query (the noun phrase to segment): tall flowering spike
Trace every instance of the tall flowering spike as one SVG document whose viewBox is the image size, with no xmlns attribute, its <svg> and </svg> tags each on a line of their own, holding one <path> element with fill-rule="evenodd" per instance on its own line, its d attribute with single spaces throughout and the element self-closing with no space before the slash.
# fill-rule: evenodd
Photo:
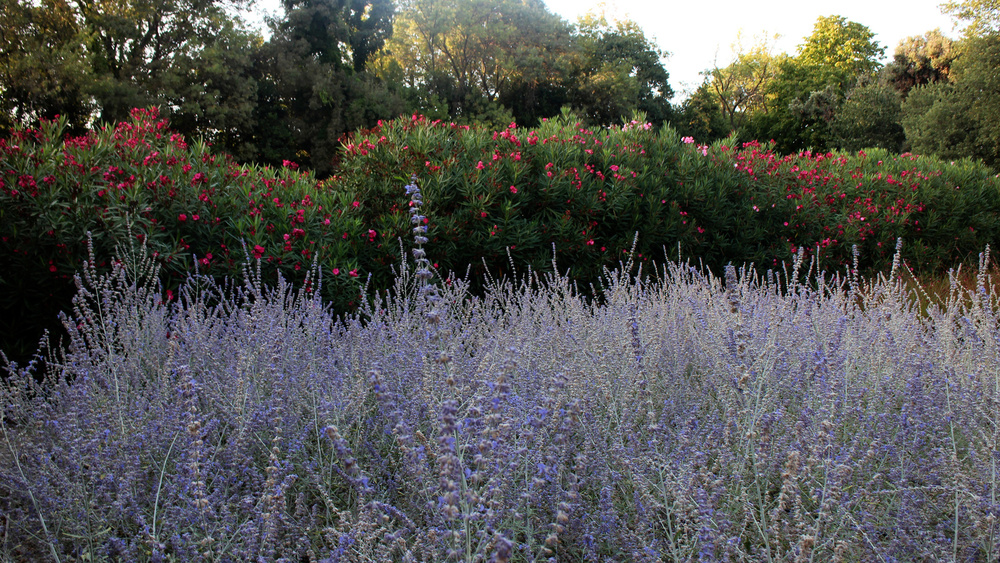
<svg viewBox="0 0 1000 563">
<path fill-rule="evenodd" d="M 854 244 L 852 247 L 852 268 L 849 277 L 849 285 L 852 295 L 857 295 L 859 288 L 859 252 L 858 245 Z"/>
<path fill-rule="evenodd" d="M 731 312 L 734 313 L 738 312 L 739 305 L 738 284 L 738 279 L 735 265 L 734 267 L 731 263 L 726 265 L 725 269 L 726 291 L 728 294 L 728 298 Z"/>
<path fill-rule="evenodd" d="M 977 274 L 976 291 L 977 295 L 986 296 L 986 283 L 990 259 L 990 245 L 986 244 L 984 252 L 979 254 L 978 272 Z"/>
<path fill-rule="evenodd" d="M 895 280 L 896 276 L 898 272 L 901 260 L 901 254 L 903 243 L 903 238 L 898 236 L 896 243 L 895 252 L 893 258 L 889 279 L 891 281 Z"/>
<path fill-rule="evenodd" d="M 642 361 L 643 357 L 642 344 L 640 336 L 637 312 L 637 306 L 633 303 L 630 307 L 629 322 L 632 340 L 631 343 L 637 366 L 642 370 Z"/>
<path fill-rule="evenodd" d="M 437 288 L 429 283 L 434 274 L 431 268 L 431 264 L 422 246 L 428 242 L 427 234 L 426 217 L 420 213 L 420 207 L 423 203 L 420 189 L 417 183 L 417 176 L 412 174 L 410 184 L 405 186 L 406 193 L 410 198 L 409 204 L 410 206 L 411 224 L 415 225 L 412 229 L 414 245 L 412 252 L 415 262 L 415 275 L 420 282 L 420 294 L 432 305 L 438 302 Z M 441 316 L 439 310 L 433 309 L 426 313 L 426 318 L 429 323 L 436 324 L 440 322 Z"/>
</svg>

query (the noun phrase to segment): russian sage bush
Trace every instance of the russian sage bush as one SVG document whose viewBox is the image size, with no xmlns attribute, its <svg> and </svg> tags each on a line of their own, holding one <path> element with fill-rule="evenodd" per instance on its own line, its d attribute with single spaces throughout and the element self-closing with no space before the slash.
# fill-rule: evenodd
<svg viewBox="0 0 1000 563">
<path fill-rule="evenodd" d="M 10 375 L 3 387 L 3 437 L 0 460 L 0 558 L 7 561 L 833 561 L 998 560 L 998 417 L 1000 393 L 999 295 L 985 280 L 964 296 L 957 286 L 945 305 L 920 312 L 894 278 L 797 281 L 801 275 L 762 276 L 730 267 L 722 279 L 677 262 L 644 279 L 627 264 L 606 273 L 599 300 L 584 299 L 564 277 L 526 272 L 520 278 L 490 280 L 485 295 L 472 297 L 462 279 L 439 280 L 427 264 L 419 188 L 410 184 L 417 268 L 401 270 L 392 291 L 374 296 L 359 314 L 336 318 L 315 295 L 283 284 L 267 289 L 250 267 L 244 285 L 223 287 L 206 278 L 190 277 L 175 301 L 165 301 L 142 254 L 122 261 L 110 275 L 84 269 L 74 309 L 64 320 L 71 337 L 67 349 L 50 352 L 46 382 L 36 383 L 24 368 Z"/>
</svg>

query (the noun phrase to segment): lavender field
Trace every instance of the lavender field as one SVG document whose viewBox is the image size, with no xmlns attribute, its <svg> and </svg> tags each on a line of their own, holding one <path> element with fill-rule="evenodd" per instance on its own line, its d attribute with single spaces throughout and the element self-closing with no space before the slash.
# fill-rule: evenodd
<svg viewBox="0 0 1000 563">
<path fill-rule="evenodd" d="M 763 276 L 730 267 L 722 280 L 678 262 L 645 277 L 629 263 L 606 275 L 597 300 L 583 298 L 565 277 L 524 272 L 514 280 L 491 280 L 485 296 L 472 297 L 464 280 L 438 279 L 424 251 L 424 226 L 414 228 L 413 266 L 399 273 L 394 291 L 372 297 L 358 315 L 338 319 L 319 301 L 315 276 L 302 287 L 265 288 L 250 264 L 244 285 L 223 286 L 195 275 L 172 301 L 161 292 L 149 258 L 133 250 L 107 277 L 85 269 L 72 315 L 64 320 L 72 338 L 65 351 L 49 353 L 45 380 L 38 383 L 27 368 L 12 370 L 4 385 L 0 488 L 0 561 L 115 561 L 998 561 L 998 453 L 1000 409 L 1000 296 L 987 277 L 988 247 L 974 291 L 953 287 L 943 306 L 924 306 L 899 280 L 899 260 L 886 277 L 861 281 L 848 270 L 842 278 L 802 267 Z"/>
</svg>

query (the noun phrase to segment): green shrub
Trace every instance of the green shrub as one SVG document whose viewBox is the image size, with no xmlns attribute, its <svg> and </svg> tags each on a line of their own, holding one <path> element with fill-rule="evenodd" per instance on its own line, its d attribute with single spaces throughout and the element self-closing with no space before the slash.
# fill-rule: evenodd
<svg viewBox="0 0 1000 563">
<path fill-rule="evenodd" d="M 543 122 L 538 129 L 509 128 L 496 132 L 427 119 L 420 116 L 383 123 L 350 139 L 340 164 L 340 179 L 370 205 L 374 220 L 405 212 L 397 193 L 398 178 L 414 173 L 420 177 L 430 229 L 429 253 L 438 258 L 439 268 L 464 273 L 470 266 L 475 279 L 487 269 L 494 275 L 509 272 L 508 248 L 514 263 L 537 270 L 550 270 L 554 247 L 558 264 L 584 285 L 595 280 L 603 267 L 617 265 L 639 231 L 636 259 L 644 261 L 676 257 L 678 242 L 686 255 L 698 256 L 710 264 L 722 264 L 732 253 L 730 246 L 749 248 L 761 255 L 768 249 L 755 246 L 764 236 L 729 227 L 749 222 L 750 178 L 731 169 L 718 169 L 711 161 L 684 144 L 671 129 L 658 132 L 637 120 L 619 129 L 590 131 L 570 115 Z"/>
<path fill-rule="evenodd" d="M 117 246 L 144 242 L 161 263 L 165 298 L 170 300 L 176 287 L 196 266 L 202 274 L 235 278 L 249 258 L 260 257 L 265 279 L 275 279 L 278 271 L 288 280 L 302 280 L 314 259 L 323 265 L 323 296 L 343 309 L 356 304 L 365 273 L 381 262 L 380 237 L 371 235 L 362 218 L 362 205 L 351 192 L 338 189 L 336 183 L 324 185 L 289 161 L 280 169 L 237 165 L 199 141 L 188 145 L 181 136 L 170 132 L 155 110 L 136 109 L 129 121 L 79 137 L 63 137 L 65 120 L 43 123 L 38 130 L 14 130 L 0 145 L 3 162 L 0 179 L 0 302 L 4 308 L 3 349 L 18 358 L 33 349 L 43 328 L 51 327 L 58 311 L 68 309 L 74 286 L 72 279 L 86 256 L 87 232 L 92 234 L 98 270 L 106 271 Z"/>
<path fill-rule="evenodd" d="M 880 271 L 891 262 L 897 237 L 906 240 L 907 255 L 917 270 L 932 272 L 973 259 L 986 243 L 1000 239 L 1000 184 L 988 168 L 967 160 L 953 163 L 906 154 L 896 156 L 879 149 L 849 153 L 777 155 L 772 146 L 753 142 L 738 144 L 733 137 L 704 146 L 667 128 L 658 131 L 636 119 L 622 127 L 595 131 L 585 128 L 569 113 L 531 130 L 512 126 L 497 132 L 429 120 L 420 116 L 388 122 L 350 138 L 340 165 L 341 181 L 370 205 L 373 221 L 404 212 L 395 191 L 401 179 L 415 172 L 422 180 L 431 241 L 427 251 L 438 258 L 442 270 L 505 272 L 508 268 L 507 248 L 515 263 L 548 269 L 555 243 L 558 262 L 586 287 L 603 267 L 617 265 L 638 231 L 638 261 L 676 259 L 677 249 L 716 270 L 727 263 L 755 263 L 759 268 L 779 267 L 802 248 L 809 259 L 817 252 L 822 267 L 838 269 L 852 263 L 852 248 L 858 244 L 864 271 Z"/>
</svg>

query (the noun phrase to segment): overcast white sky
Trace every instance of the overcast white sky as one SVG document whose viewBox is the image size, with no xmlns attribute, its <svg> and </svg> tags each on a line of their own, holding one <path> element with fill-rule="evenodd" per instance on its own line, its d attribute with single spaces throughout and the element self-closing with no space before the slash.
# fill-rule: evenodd
<svg viewBox="0 0 1000 563">
<path fill-rule="evenodd" d="M 838 15 L 866 26 L 875 34 L 875 39 L 885 48 L 889 60 L 901 39 L 939 28 L 947 37 L 958 38 L 961 30 L 953 30 L 953 20 L 941 12 L 939 5 L 943 0 L 840 0 L 836 2 L 820 2 L 805 0 L 767 0 L 756 2 L 741 0 L 608 0 L 606 14 L 634 20 L 642 27 L 647 37 L 653 39 L 661 49 L 669 53 L 665 66 L 670 75 L 670 84 L 677 93 L 694 90 L 701 82 L 700 72 L 713 66 L 716 56 L 721 67 L 732 59 L 731 45 L 742 30 L 745 45 L 752 45 L 754 37 L 780 35 L 775 51 L 793 54 L 805 37 L 811 34 L 817 17 Z M 571 22 L 599 5 L 599 0 L 544 0 L 549 9 Z"/>
<path fill-rule="evenodd" d="M 712 67 L 717 59 L 720 66 L 728 64 L 732 57 L 731 46 L 742 30 L 745 46 L 753 45 L 755 36 L 767 37 L 780 36 L 775 45 L 775 53 L 795 53 L 798 45 L 810 34 L 818 17 L 839 15 L 866 26 L 877 35 L 875 39 L 886 48 L 887 61 L 891 58 L 895 48 L 902 39 L 938 28 L 948 37 L 957 38 L 961 31 L 953 29 L 953 20 L 941 12 L 939 4 L 944 0 L 839 0 L 835 3 L 804 0 L 765 0 L 754 2 L 743 0 L 608 0 L 605 5 L 607 16 L 637 21 L 648 37 L 669 54 L 665 66 L 670 76 L 669 82 L 676 93 L 673 102 L 678 102 L 701 83 L 700 72 Z M 544 0 L 550 10 L 572 23 L 589 11 L 600 8 L 601 0 Z M 280 0 L 258 0 L 257 9 L 273 13 L 280 9 Z"/>
</svg>

